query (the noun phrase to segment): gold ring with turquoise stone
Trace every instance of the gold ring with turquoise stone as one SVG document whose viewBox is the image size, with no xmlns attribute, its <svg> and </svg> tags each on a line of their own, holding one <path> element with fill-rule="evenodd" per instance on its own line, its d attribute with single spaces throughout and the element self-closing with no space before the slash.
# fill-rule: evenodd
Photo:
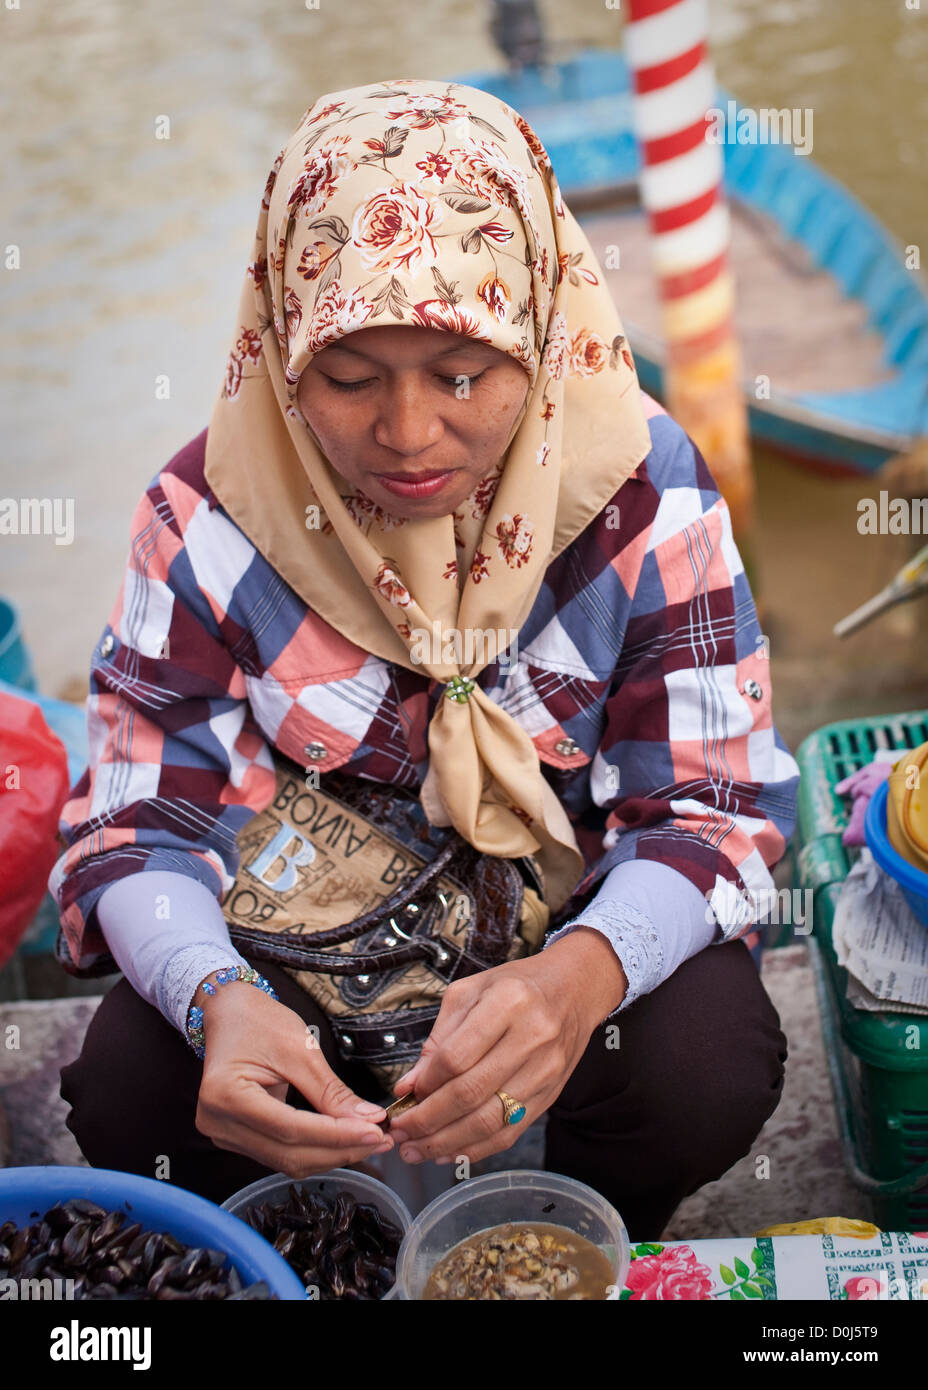
<svg viewBox="0 0 928 1390">
<path fill-rule="evenodd" d="M 500 1090 L 496 1092 L 503 1105 L 504 1120 L 507 1125 L 516 1125 L 525 1117 L 526 1107 L 522 1103 Z"/>
</svg>

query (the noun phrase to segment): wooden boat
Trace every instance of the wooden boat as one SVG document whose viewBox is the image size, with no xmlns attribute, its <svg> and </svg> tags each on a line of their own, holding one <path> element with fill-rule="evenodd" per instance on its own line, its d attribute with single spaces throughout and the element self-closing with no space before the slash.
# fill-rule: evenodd
<svg viewBox="0 0 928 1390">
<path fill-rule="evenodd" d="M 906 268 L 904 253 L 877 220 L 842 185 L 784 143 L 721 143 L 732 222 L 731 262 L 736 282 L 736 316 L 752 435 L 757 442 L 821 468 L 840 473 L 871 472 L 928 435 L 928 296 L 918 271 Z M 454 79 L 488 91 L 512 105 L 533 126 L 551 156 L 565 200 L 583 226 L 602 262 L 634 352 L 643 388 L 659 397 L 665 349 L 661 332 L 661 305 L 650 267 L 646 217 L 637 198 L 638 151 L 632 127 L 629 71 L 620 52 L 595 50 L 546 68 L 526 68 L 518 73 L 480 73 Z M 738 103 L 720 90 L 716 104 L 729 120 L 737 121 Z M 607 269 L 603 253 L 608 245 L 620 247 L 620 269 Z"/>
</svg>

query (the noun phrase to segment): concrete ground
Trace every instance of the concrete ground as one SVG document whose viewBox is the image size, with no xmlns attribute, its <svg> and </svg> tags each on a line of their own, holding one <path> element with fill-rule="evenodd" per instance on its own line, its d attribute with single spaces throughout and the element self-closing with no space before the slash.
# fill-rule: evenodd
<svg viewBox="0 0 928 1390">
<path fill-rule="evenodd" d="M 691 1239 L 750 1234 L 770 1224 L 830 1216 L 871 1219 L 869 1205 L 843 1172 L 813 984 L 805 944 L 765 952 L 763 978 L 790 1044 L 783 1100 L 747 1155 L 719 1180 L 705 1187 L 682 1203 L 663 1235 L 668 1239 Z M 6 1112 L 7 1134 L 0 1117 L 0 1165 L 79 1164 L 85 1162 L 64 1122 L 67 1108 L 58 1094 L 59 1069 L 78 1054 L 80 1041 L 99 1000 L 99 995 L 0 1003 L 0 1112 Z M 447 1185 L 449 1169 L 414 1168 L 395 1162 L 375 1170 L 398 1188 L 411 1209 L 418 1210 Z M 518 1166 L 541 1167 L 542 1129 L 536 1124 L 510 1152 L 480 1166 L 480 1171 Z M 770 1159 L 767 1165 L 754 1162 L 763 1155 Z"/>
</svg>

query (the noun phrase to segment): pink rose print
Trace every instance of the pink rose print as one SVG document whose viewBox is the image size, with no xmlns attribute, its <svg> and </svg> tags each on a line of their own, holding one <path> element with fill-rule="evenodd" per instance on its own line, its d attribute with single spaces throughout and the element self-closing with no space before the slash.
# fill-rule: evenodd
<svg viewBox="0 0 928 1390">
<path fill-rule="evenodd" d="M 272 262 L 275 270 L 279 273 L 283 270 L 285 260 L 286 244 L 286 233 L 279 235 L 275 232 L 272 241 L 276 236 L 276 250 Z"/>
<path fill-rule="evenodd" d="M 234 399 L 238 396 L 244 373 L 244 365 L 247 360 L 255 364 L 260 361 L 262 350 L 260 334 L 255 330 L 243 325 L 228 358 L 221 396 L 226 399 Z"/>
<path fill-rule="evenodd" d="M 257 331 L 249 328 L 243 327 L 233 350 L 243 361 L 247 358 L 255 364 L 259 362 L 262 350 L 260 336 Z"/>
<path fill-rule="evenodd" d="M 321 111 L 317 111 L 312 120 L 307 122 L 307 125 L 315 125 L 315 122 L 325 120 L 326 115 L 335 115 L 336 111 L 340 111 L 345 104 L 345 101 L 329 101 L 328 106 L 324 106 Z M 309 111 L 313 110 L 312 106 Z"/>
<path fill-rule="evenodd" d="M 362 263 L 366 269 L 381 272 L 403 269 L 413 276 L 426 264 L 437 261 L 437 248 L 431 233 L 443 220 L 442 205 L 423 196 L 416 187 L 400 182 L 388 188 L 377 190 L 361 207 L 355 215 L 351 243 L 359 249 Z"/>
<path fill-rule="evenodd" d="M 542 357 L 542 365 L 553 380 L 559 380 L 564 374 L 568 362 L 570 348 L 566 316 L 559 310 L 555 310 L 549 325 L 546 345 Z"/>
<path fill-rule="evenodd" d="M 463 146 L 449 150 L 454 163 L 456 177 L 462 188 L 478 197 L 494 201 L 502 205 L 515 204 L 532 226 L 530 190 L 523 170 L 508 160 L 500 146 L 495 141 L 466 139 Z"/>
<path fill-rule="evenodd" d="M 339 248 L 331 246 L 323 240 L 317 240 L 308 244 L 303 248 L 297 268 L 297 274 L 306 280 L 311 281 L 319 277 L 333 258 L 337 257 Z"/>
<path fill-rule="evenodd" d="M 545 148 L 536 133 L 520 114 L 508 107 L 509 113 L 535 157 L 540 167 L 547 170 L 552 168 L 550 159 Z"/>
<path fill-rule="evenodd" d="M 489 573 L 488 566 L 489 556 L 478 549 L 475 553 L 471 564 L 469 573 L 475 584 L 480 582 L 482 578 L 487 577 Z"/>
<path fill-rule="evenodd" d="M 242 359 L 231 352 L 228 360 L 222 392 L 223 397 L 229 399 L 235 399 L 238 395 L 242 377 Z"/>
<path fill-rule="evenodd" d="M 622 335 L 618 335 L 614 338 L 611 348 L 609 366 L 615 370 L 617 363 L 619 355 L 625 364 L 631 371 L 635 371 L 633 359 L 629 350 L 626 344 L 626 338 Z"/>
<path fill-rule="evenodd" d="M 559 186 L 553 175 L 553 170 L 549 177 L 549 182 L 552 188 L 553 203 L 555 215 L 563 219 L 565 216 L 565 210 Z"/>
<path fill-rule="evenodd" d="M 309 218 L 322 211 L 335 190 L 337 181 L 347 172 L 357 167 L 354 161 L 345 153 L 344 146 L 350 144 L 350 138 L 344 135 L 332 137 L 329 143 L 313 151 L 301 174 L 293 182 L 288 192 L 288 210 L 295 216 L 302 212 Z"/>
<path fill-rule="evenodd" d="M 451 305 L 445 300 L 438 298 L 422 301 L 414 305 L 411 320 L 414 325 L 444 329 L 488 343 L 492 341 L 488 333 L 484 331 L 485 327 L 476 316 L 467 311 Z"/>
<path fill-rule="evenodd" d="M 531 555 L 534 533 L 531 523 L 519 513 L 514 516 L 506 514 L 497 525 L 496 532 L 499 553 L 509 566 L 518 568 L 527 563 Z"/>
<path fill-rule="evenodd" d="M 471 500 L 471 513 L 474 518 L 478 519 L 486 514 L 492 502 L 502 474 L 502 467 L 498 466 L 491 474 L 479 482 L 468 500 Z"/>
<path fill-rule="evenodd" d="M 374 522 L 387 532 L 405 524 L 407 519 L 395 517 L 369 498 L 362 492 L 358 492 L 343 498 L 346 509 L 359 526 L 370 520 Z"/>
<path fill-rule="evenodd" d="M 279 153 L 268 176 L 262 199 L 261 207 L 264 212 L 269 210 L 271 197 L 276 177 L 286 154 L 286 150 L 284 147 Z"/>
<path fill-rule="evenodd" d="M 511 302 L 511 293 L 507 284 L 493 273 L 488 273 L 477 287 L 477 295 L 500 323 L 505 321 L 508 306 Z"/>
<path fill-rule="evenodd" d="M 558 258 L 558 274 L 556 284 L 566 279 L 572 285 L 579 285 L 581 280 L 594 285 L 599 284 L 599 279 L 594 273 L 579 264 L 583 256 L 583 251 L 571 254 L 567 253 L 561 253 Z"/>
<path fill-rule="evenodd" d="M 713 1283 L 711 1270 L 699 1262 L 692 1248 L 684 1245 L 667 1248 L 658 1254 L 639 1257 L 632 1261 L 626 1279 L 626 1286 L 631 1292 L 631 1300 L 708 1300 L 711 1296 Z"/>
<path fill-rule="evenodd" d="M 509 348 L 506 354 L 511 356 L 525 368 L 531 377 L 534 377 L 535 360 L 528 343 L 527 339 L 523 338 Z"/>
<path fill-rule="evenodd" d="M 512 230 L 505 227 L 500 223 L 495 221 L 491 221 L 480 225 L 478 229 L 483 236 L 499 244 L 505 244 L 513 238 L 514 234 Z"/>
<path fill-rule="evenodd" d="M 285 316 L 288 339 L 292 341 L 298 331 L 302 318 L 302 307 L 298 297 L 292 288 L 287 288 L 284 295 Z"/>
<path fill-rule="evenodd" d="M 554 417 L 556 410 L 555 402 L 546 401 L 540 414 L 542 420 L 547 421 Z"/>
<path fill-rule="evenodd" d="M 289 347 L 284 330 L 284 326 L 279 319 L 276 299 L 272 302 L 272 311 L 275 333 L 281 353 L 286 358 L 289 354 Z"/>
<path fill-rule="evenodd" d="M 449 122 L 468 115 L 467 108 L 448 95 L 437 96 L 425 95 L 409 96 L 398 110 L 393 110 L 388 113 L 388 118 L 392 120 L 402 120 L 414 129 L 426 129 Z"/>
<path fill-rule="evenodd" d="M 848 1299 L 856 1301 L 864 1300 L 875 1300 L 880 1298 L 881 1286 L 879 1274 L 863 1276 L 855 1276 L 845 1281 L 844 1288 Z"/>
<path fill-rule="evenodd" d="M 333 280 L 313 305 L 312 324 L 307 345 L 310 352 L 317 353 L 328 343 L 355 331 L 361 327 L 373 311 L 374 306 L 355 289 L 343 290 L 338 280 Z"/>
<path fill-rule="evenodd" d="M 601 371 L 607 366 L 609 355 L 609 345 L 599 336 L 587 328 L 583 328 L 573 336 L 570 347 L 569 373 L 576 376 L 589 377 Z"/>
<path fill-rule="evenodd" d="M 442 575 L 443 578 L 448 579 L 457 579 L 458 571 L 457 561 L 456 558 L 447 563 Z"/>
<path fill-rule="evenodd" d="M 429 151 L 424 160 L 416 162 L 416 168 L 423 170 L 423 178 L 436 177 L 442 184 L 452 169 L 452 165 L 442 153 Z"/>
<path fill-rule="evenodd" d="M 256 290 L 259 291 L 263 288 L 267 275 L 267 270 L 268 264 L 266 255 L 258 260 L 250 264 L 247 269 L 246 274 L 253 278 Z"/>
<path fill-rule="evenodd" d="M 405 608 L 411 603 L 411 596 L 394 570 L 388 563 L 384 562 L 379 567 L 372 586 L 390 603 Z"/>
<path fill-rule="evenodd" d="M 307 121 L 307 124 L 314 124 L 330 115 L 340 111 L 345 103 L 342 102 L 328 104 L 320 110 L 317 114 Z"/>
</svg>

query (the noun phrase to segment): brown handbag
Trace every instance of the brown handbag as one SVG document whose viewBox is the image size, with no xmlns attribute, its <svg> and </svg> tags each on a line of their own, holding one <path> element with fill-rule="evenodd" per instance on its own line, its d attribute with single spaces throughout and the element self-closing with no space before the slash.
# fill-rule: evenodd
<svg viewBox="0 0 928 1390">
<path fill-rule="evenodd" d="M 549 921 L 541 872 L 533 855 L 510 860 L 478 852 L 452 828 L 430 825 L 414 790 L 341 773 L 313 774 L 314 786 L 297 765 L 275 755 L 277 788 L 271 804 L 248 823 L 237 837 L 241 858 L 238 876 L 221 903 L 233 943 L 250 962 L 270 961 L 284 967 L 331 1018 L 341 1057 L 365 1062 L 388 1088 L 416 1059 L 438 1013 L 444 991 L 450 982 L 534 952 L 540 947 Z"/>
</svg>

